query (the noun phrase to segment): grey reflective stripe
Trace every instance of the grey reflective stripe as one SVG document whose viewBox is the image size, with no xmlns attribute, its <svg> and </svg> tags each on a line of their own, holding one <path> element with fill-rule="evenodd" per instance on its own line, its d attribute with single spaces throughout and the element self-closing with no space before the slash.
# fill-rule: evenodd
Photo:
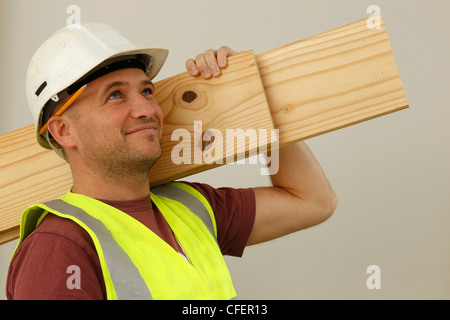
<svg viewBox="0 0 450 320">
<path fill-rule="evenodd" d="M 214 228 L 212 220 L 208 210 L 202 202 L 198 198 L 186 191 L 180 188 L 170 185 L 166 184 L 151 189 L 151 192 L 157 195 L 171 199 L 177 200 L 188 208 L 192 212 L 198 217 L 200 218 L 208 230 L 213 236 L 217 243 L 217 239 Z"/>
<path fill-rule="evenodd" d="M 75 217 L 86 225 L 90 229 L 94 232 L 100 243 L 108 268 L 116 293 L 118 299 L 135 300 L 151 300 L 152 296 L 145 282 L 134 263 L 116 241 L 108 228 L 99 220 L 91 216 L 83 210 L 62 200 L 58 199 L 43 203 L 48 207 L 59 212 Z"/>
</svg>

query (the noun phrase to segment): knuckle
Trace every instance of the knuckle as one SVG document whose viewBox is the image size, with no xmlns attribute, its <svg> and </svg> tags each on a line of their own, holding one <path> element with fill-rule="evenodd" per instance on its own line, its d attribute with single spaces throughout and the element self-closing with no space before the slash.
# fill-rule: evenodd
<svg viewBox="0 0 450 320">
<path fill-rule="evenodd" d="M 215 51 L 212 49 L 207 49 L 205 52 L 205 56 L 215 56 Z"/>
</svg>

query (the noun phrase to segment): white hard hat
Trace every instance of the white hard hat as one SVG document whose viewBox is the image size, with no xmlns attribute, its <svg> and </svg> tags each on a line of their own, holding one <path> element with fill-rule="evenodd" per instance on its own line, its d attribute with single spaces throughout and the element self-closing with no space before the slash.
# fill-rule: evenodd
<svg viewBox="0 0 450 320">
<path fill-rule="evenodd" d="M 101 23 L 88 23 L 88 24 L 68 26 L 56 32 L 46 41 L 41 45 L 32 58 L 29 65 L 26 78 L 26 94 L 29 107 L 35 120 L 37 139 L 38 143 L 45 148 L 51 148 L 55 149 L 47 131 L 44 135 L 40 135 L 39 131 L 43 124 L 43 118 L 47 117 L 53 105 L 83 85 L 106 73 L 122 68 L 131 67 L 139 67 L 145 71 L 150 80 L 156 76 L 162 67 L 168 55 L 168 50 L 157 48 L 139 48 L 109 26 Z M 64 158 L 58 150 L 54 151 Z"/>
</svg>

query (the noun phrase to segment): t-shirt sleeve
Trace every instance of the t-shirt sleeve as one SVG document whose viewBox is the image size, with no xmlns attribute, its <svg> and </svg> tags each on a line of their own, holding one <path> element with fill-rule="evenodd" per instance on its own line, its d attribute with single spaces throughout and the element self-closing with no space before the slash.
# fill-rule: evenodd
<svg viewBox="0 0 450 320">
<path fill-rule="evenodd" d="M 211 206 L 215 216 L 217 228 L 217 235 L 218 241 L 222 254 L 239 257 L 242 256 L 249 237 L 252 230 L 255 217 L 255 198 L 253 188 L 231 188 L 229 187 L 215 188 L 207 184 L 181 181 L 195 188 L 207 199 Z"/>
<path fill-rule="evenodd" d="M 91 246 L 88 234 L 83 234 L 84 230 L 69 225 L 74 223 L 49 214 L 34 232 L 28 236 L 18 249 L 11 261 L 9 268 L 7 279 L 6 293 L 9 300 L 102 300 L 105 296 L 105 290 L 99 261 L 95 249 Z M 57 232 L 53 231 L 60 226 Z"/>
</svg>

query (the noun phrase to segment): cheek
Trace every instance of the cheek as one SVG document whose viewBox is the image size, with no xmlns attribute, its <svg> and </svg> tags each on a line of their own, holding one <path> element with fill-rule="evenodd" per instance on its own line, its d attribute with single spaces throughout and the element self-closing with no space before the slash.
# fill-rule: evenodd
<svg viewBox="0 0 450 320">
<path fill-rule="evenodd" d="M 123 121 L 123 118 L 118 115 L 110 115 L 106 118 L 104 113 L 103 115 L 99 115 L 93 116 L 80 123 L 79 130 L 81 130 L 81 134 L 84 138 L 85 142 L 93 145 L 98 143 L 103 144 L 108 142 L 104 140 L 112 141 L 116 141 L 118 136 L 122 135 L 121 129 Z"/>
<path fill-rule="evenodd" d="M 163 112 L 161 108 L 157 102 L 155 102 L 155 103 L 152 107 L 154 108 L 155 112 L 155 118 L 157 118 L 160 124 L 161 130 L 163 125 L 164 116 Z"/>
<path fill-rule="evenodd" d="M 163 112 L 159 106 L 158 109 L 156 113 L 155 113 L 160 123 L 161 127 L 163 126 L 163 122 L 164 118 Z"/>
<path fill-rule="evenodd" d="M 116 132 L 122 133 L 121 131 L 124 125 L 127 120 L 127 116 L 128 116 L 127 112 L 124 108 L 122 109 L 114 110 L 114 112 L 105 112 L 98 116 L 98 120 L 96 124 L 98 129 L 109 133 Z"/>
</svg>

